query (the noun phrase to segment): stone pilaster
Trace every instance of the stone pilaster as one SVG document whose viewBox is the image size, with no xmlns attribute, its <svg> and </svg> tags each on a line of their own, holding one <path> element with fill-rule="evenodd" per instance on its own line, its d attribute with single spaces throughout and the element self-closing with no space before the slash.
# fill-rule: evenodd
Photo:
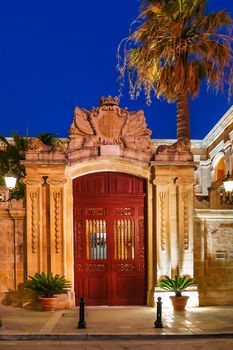
<svg viewBox="0 0 233 350">
<path fill-rule="evenodd" d="M 157 258 L 158 278 L 162 275 L 169 275 L 174 276 L 179 271 L 180 274 L 189 274 L 193 276 L 193 213 L 194 169 L 193 164 L 187 164 L 183 163 L 177 164 L 173 164 L 154 162 L 155 172 L 155 178 L 154 182 L 156 194 L 156 225 L 157 247 L 156 252 Z"/>
<path fill-rule="evenodd" d="M 194 182 L 193 178 L 189 177 L 179 177 L 177 181 L 178 191 L 178 209 L 179 207 L 178 216 L 178 235 L 179 255 L 178 259 L 177 264 L 180 274 L 188 274 L 192 276 L 194 272 L 193 269 L 193 190 Z"/>
<path fill-rule="evenodd" d="M 24 179 L 24 183 L 26 184 L 26 201 L 27 205 L 26 210 L 26 224 L 27 228 L 26 232 L 27 248 L 27 275 L 31 275 L 42 270 L 42 214 L 42 185 L 44 181 L 43 177 L 37 176 L 29 176 Z"/>
<path fill-rule="evenodd" d="M 156 265 L 154 250 L 155 252 L 155 245 L 156 237 L 153 227 L 154 229 L 153 210 L 153 185 L 150 180 L 147 183 L 147 273 L 148 271 L 147 280 L 147 305 L 150 306 L 154 306 L 154 282 L 156 278 L 156 273 L 155 269 Z"/>
<path fill-rule="evenodd" d="M 172 268 L 173 263 L 173 259 L 176 255 L 177 250 L 175 246 L 177 242 L 173 238 L 176 233 L 176 198 L 174 190 L 174 182 L 173 177 L 166 176 L 157 176 L 153 183 L 156 187 L 156 237 L 157 247 L 156 251 L 157 261 L 157 273 L 158 277 L 165 275 L 169 275 Z M 171 243 L 172 245 L 172 255 L 171 252 Z"/>
<path fill-rule="evenodd" d="M 20 208 L 20 209 L 13 208 L 9 208 L 9 214 L 11 218 L 13 221 L 13 273 L 14 285 L 14 289 L 16 289 L 19 283 L 23 282 L 24 274 L 24 259 L 23 255 L 24 251 L 23 230 L 23 222 L 25 218 L 25 209 Z"/>
<path fill-rule="evenodd" d="M 50 245 L 49 243 L 50 251 L 49 256 L 51 260 L 50 265 L 51 272 L 60 274 L 64 274 L 64 222 L 63 218 L 64 208 L 64 185 L 66 182 L 65 178 L 60 176 L 53 176 L 48 177 L 46 181 L 49 186 L 49 195 L 50 217 L 50 224 L 49 237 Z"/>
</svg>

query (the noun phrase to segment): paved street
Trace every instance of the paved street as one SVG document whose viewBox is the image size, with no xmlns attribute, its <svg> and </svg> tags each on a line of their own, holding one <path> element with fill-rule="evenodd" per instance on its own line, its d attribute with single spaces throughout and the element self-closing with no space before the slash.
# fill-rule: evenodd
<svg viewBox="0 0 233 350">
<path fill-rule="evenodd" d="M 172 340 L 149 340 L 145 341 L 135 340 L 110 341 L 106 340 L 100 341 L 0 341 L 0 350 L 40 350 L 57 350 L 62 349 L 71 350 L 75 349 L 86 350 L 136 350 L 140 349 L 147 350 L 178 350 L 182 349 L 187 350 L 233 350 L 233 339 L 212 339 L 198 340 L 200 339 L 184 340 L 174 339 Z"/>
</svg>

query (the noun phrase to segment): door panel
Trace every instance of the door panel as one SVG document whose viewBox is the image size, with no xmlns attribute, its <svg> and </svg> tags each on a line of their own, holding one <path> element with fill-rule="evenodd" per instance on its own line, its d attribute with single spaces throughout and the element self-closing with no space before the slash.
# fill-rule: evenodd
<svg viewBox="0 0 233 350">
<path fill-rule="evenodd" d="M 146 280 L 144 247 L 145 243 L 144 232 L 144 203 L 145 197 L 143 180 L 126 174 L 110 173 L 99 173 L 82 177 L 74 180 L 74 246 L 75 264 L 74 268 L 76 301 L 83 295 L 86 299 L 87 305 L 144 305 L 146 300 Z M 102 186 L 98 190 L 98 184 Z M 94 184 L 89 185 L 93 180 Z"/>
</svg>

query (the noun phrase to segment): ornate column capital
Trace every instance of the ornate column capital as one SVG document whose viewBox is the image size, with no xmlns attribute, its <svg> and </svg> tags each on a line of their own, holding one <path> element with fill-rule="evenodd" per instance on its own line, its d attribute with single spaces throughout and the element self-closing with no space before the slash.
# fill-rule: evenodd
<svg viewBox="0 0 233 350">
<path fill-rule="evenodd" d="M 61 176 L 62 177 L 56 176 L 50 176 L 46 179 L 46 183 L 52 186 L 56 187 L 60 187 L 64 185 L 67 181 L 67 179 Z"/>
<path fill-rule="evenodd" d="M 177 178 L 176 183 L 177 185 L 186 186 L 194 186 L 196 182 L 194 178 L 188 177 L 179 177 L 181 178 Z"/>
<path fill-rule="evenodd" d="M 44 184 L 45 181 L 43 177 L 39 176 L 40 177 L 36 176 L 28 176 L 23 179 L 23 183 L 29 186 L 37 187 Z"/>
<path fill-rule="evenodd" d="M 164 186 L 171 186 L 175 184 L 176 178 L 177 177 L 169 176 L 160 176 L 156 177 L 153 181 L 154 186 L 155 185 Z"/>
</svg>

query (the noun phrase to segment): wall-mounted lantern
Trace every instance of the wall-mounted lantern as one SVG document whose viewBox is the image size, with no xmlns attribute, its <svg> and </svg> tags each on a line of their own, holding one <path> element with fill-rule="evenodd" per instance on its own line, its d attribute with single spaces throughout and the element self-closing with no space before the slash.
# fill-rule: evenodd
<svg viewBox="0 0 233 350">
<path fill-rule="evenodd" d="M 0 191 L 0 202 L 5 202 L 10 201 L 12 197 L 12 193 L 16 185 L 17 178 L 15 176 L 12 172 L 11 170 L 6 174 L 5 178 L 5 182 L 7 190 L 8 191 Z"/>
</svg>

